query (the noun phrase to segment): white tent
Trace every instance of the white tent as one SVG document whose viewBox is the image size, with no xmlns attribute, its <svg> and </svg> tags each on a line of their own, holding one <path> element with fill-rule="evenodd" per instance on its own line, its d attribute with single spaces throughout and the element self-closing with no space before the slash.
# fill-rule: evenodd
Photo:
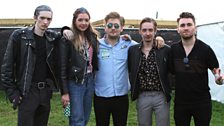
<svg viewBox="0 0 224 126">
<path fill-rule="evenodd" d="M 221 72 L 224 73 L 224 21 L 220 22 L 218 22 L 207 24 L 202 25 L 198 26 L 197 31 L 197 37 L 209 45 L 214 51 L 219 61 L 220 69 L 221 67 Z M 224 103 L 224 85 L 216 85 L 214 79 L 214 77 L 210 71 L 209 73 L 209 85 L 211 89 L 210 91 L 212 96 L 212 99 L 218 101 L 222 103 Z"/>
</svg>

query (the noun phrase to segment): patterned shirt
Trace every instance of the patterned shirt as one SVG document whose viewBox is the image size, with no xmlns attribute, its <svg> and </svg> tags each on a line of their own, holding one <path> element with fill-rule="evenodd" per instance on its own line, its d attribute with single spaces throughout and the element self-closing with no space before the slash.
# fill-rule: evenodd
<svg viewBox="0 0 224 126">
<path fill-rule="evenodd" d="M 140 91 L 162 91 L 162 88 L 158 72 L 157 66 L 155 53 L 155 49 L 153 47 L 149 53 L 148 58 L 143 52 L 142 54 L 140 67 L 139 68 L 138 77 L 140 84 Z"/>
</svg>

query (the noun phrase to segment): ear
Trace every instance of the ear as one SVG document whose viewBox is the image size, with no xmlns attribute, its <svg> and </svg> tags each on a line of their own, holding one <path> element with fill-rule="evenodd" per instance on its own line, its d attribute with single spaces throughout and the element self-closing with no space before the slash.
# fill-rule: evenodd
<svg viewBox="0 0 224 126">
<path fill-rule="evenodd" d="M 179 28 L 177 27 L 176 31 L 177 29 L 177 33 L 179 33 Z"/>
<path fill-rule="evenodd" d="M 37 20 L 37 16 L 33 16 L 33 19 L 36 20 Z"/>
<path fill-rule="evenodd" d="M 103 24 L 105 29 L 107 26 L 106 27 L 107 23 L 104 19 Z"/>
<path fill-rule="evenodd" d="M 124 27 L 124 26 L 119 25 L 121 26 L 121 33 L 123 31 Z"/>
<path fill-rule="evenodd" d="M 157 33 L 157 28 L 155 28 L 155 32 L 154 35 L 158 34 Z"/>
<path fill-rule="evenodd" d="M 197 34 L 197 26 L 195 29 L 195 34 Z"/>
</svg>

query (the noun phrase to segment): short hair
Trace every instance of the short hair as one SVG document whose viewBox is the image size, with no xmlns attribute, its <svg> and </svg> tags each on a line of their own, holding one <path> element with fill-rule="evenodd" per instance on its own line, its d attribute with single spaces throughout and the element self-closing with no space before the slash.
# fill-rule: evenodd
<svg viewBox="0 0 224 126">
<path fill-rule="evenodd" d="M 46 5 L 41 5 L 37 7 L 34 12 L 34 16 L 38 16 L 41 11 L 49 11 L 53 13 L 52 9 L 48 6 Z"/>
<path fill-rule="evenodd" d="M 177 23 L 179 23 L 179 20 L 183 18 L 191 18 L 195 24 L 195 18 L 193 14 L 189 12 L 182 12 L 179 16 L 179 18 L 177 18 Z"/>
<path fill-rule="evenodd" d="M 146 17 L 142 19 L 140 23 L 140 30 L 142 28 L 142 24 L 146 22 L 153 23 L 154 27 L 154 30 L 157 30 L 157 22 L 152 18 Z"/>
<path fill-rule="evenodd" d="M 105 22 L 108 22 L 109 19 L 119 19 L 121 26 L 123 24 L 123 20 L 119 13 L 117 12 L 111 12 L 107 15 L 106 15 L 105 19 L 104 17 Z"/>
<path fill-rule="evenodd" d="M 125 18 L 122 16 L 120 16 L 121 26 L 124 26 L 125 24 Z"/>
</svg>

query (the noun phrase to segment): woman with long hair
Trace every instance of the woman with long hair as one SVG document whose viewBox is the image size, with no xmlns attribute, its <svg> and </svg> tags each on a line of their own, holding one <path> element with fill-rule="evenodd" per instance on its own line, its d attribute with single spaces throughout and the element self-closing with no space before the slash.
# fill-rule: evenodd
<svg viewBox="0 0 224 126">
<path fill-rule="evenodd" d="M 97 60 L 98 41 L 97 36 L 98 34 L 91 25 L 90 20 L 90 14 L 85 8 L 81 7 L 76 10 L 73 15 L 72 25 L 70 29 L 71 29 L 74 34 L 73 39 L 69 40 L 63 37 L 60 42 L 59 50 L 60 54 L 60 87 L 62 95 L 62 103 L 64 107 L 70 103 L 71 110 L 70 111 L 71 113 L 69 117 L 69 122 L 70 126 L 75 126 L 77 125 L 82 126 L 86 126 L 90 116 L 92 105 L 92 99 L 94 92 L 94 71 L 98 70 L 98 58 Z"/>
</svg>

